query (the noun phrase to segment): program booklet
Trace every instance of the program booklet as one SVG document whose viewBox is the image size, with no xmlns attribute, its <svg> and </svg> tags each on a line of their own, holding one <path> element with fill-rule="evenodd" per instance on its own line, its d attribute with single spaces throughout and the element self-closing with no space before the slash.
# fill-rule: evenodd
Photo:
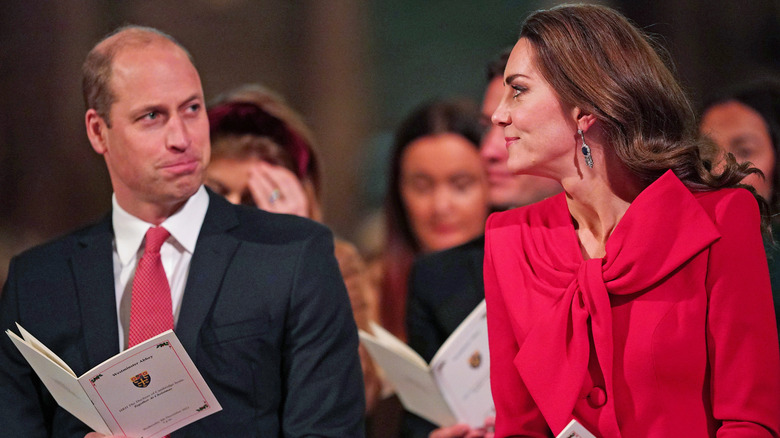
<svg viewBox="0 0 780 438">
<path fill-rule="evenodd" d="M 460 422 L 466 423 L 475 428 L 483 426 L 485 418 L 495 414 L 490 386 L 489 371 L 490 366 L 485 303 L 484 299 L 458 327 L 440 348 L 429 364 L 406 344 L 375 323 L 371 327 L 374 334 L 359 331 L 361 341 L 372 357 L 383 370 L 388 380 L 392 383 L 401 402 L 407 410 L 441 427 L 450 426 Z"/>
<path fill-rule="evenodd" d="M 59 405 L 97 432 L 106 435 L 116 435 L 137 438 L 157 438 L 162 437 L 201 418 L 220 411 L 221 407 L 173 331 L 169 330 L 122 352 L 100 364 L 79 377 L 58 357 L 17 323 L 21 337 L 6 329 L 7 334 L 37 374 Z"/>
<path fill-rule="evenodd" d="M 597 438 L 589 431 L 580 423 L 576 419 L 572 419 L 569 423 L 555 438 Z"/>
</svg>

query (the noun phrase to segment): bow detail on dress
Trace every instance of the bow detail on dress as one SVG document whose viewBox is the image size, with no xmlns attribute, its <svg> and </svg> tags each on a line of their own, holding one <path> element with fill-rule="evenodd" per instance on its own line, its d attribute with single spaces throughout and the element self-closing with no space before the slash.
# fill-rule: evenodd
<svg viewBox="0 0 780 438">
<path fill-rule="evenodd" d="M 568 284 L 556 293 L 560 297 L 544 316 L 540 317 L 530 329 L 515 360 L 515 365 L 528 389 L 553 432 L 558 433 L 570 420 L 587 374 L 591 351 L 595 351 L 605 385 L 606 399 L 600 419 L 600 434 L 606 437 L 621 437 L 615 413 L 612 386 L 613 348 L 611 295 L 639 294 L 661 281 L 720 237 L 713 222 L 688 189 L 669 171 L 642 192 L 634 201 L 608 240 L 605 258 L 585 260 L 572 264 L 571 253 L 556 261 L 561 254 L 548 253 L 540 257 L 528 257 L 550 266 L 532 266 L 530 271 L 537 275 L 528 284 L 547 293 L 554 292 L 556 285 Z M 569 215 L 565 199 L 561 195 L 558 214 Z M 575 242 L 558 242 L 570 251 L 579 250 L 579 244 Z M 533 235 L 534 239 L 556 237 L 560 239 L 563 234 L 552 236 Z M 537 242 L 525 248 L 550 247 Z M 574 229 L 566 235 L 576 240 Z"/>
</svg>

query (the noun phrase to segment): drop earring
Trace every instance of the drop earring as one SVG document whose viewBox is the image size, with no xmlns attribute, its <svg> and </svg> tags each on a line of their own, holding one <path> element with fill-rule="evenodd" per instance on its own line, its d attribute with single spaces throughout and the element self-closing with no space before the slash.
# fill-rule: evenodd
<svg viewBox="0 0 780 438">
<path fill-rule="evenodd" d="M 593 168 L 593 160 L 590 147 L 586 144 L 584 136 L 584 132 L 580 129 L 578 129 L 578 133 L 581 137 L 582 141 L 582 146 L 581 150 L 584 157 L 586 163 L 589 168 Z"/>
</svg>

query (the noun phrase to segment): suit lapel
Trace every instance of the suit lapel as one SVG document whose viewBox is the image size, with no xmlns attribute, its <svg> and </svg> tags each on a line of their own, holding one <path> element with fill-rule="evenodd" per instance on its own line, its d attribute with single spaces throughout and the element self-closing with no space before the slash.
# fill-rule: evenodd
<svg viewBox="0 0 780 438">
<path fill-rule="evenodd" d="M 199 332 L 216 297 L 226 270 L 240 242 L 225 232 L 239 224 L 238 220 L 232 206 L 228 202 L 209 191 L 209 207 L 199 234 L 191 262 L 176 328 L 176 333 L 185 348 L 190 354 L 194 354 Z"/>
<path fill-rule="evenodd" d="M 81 321 L 87 349 L 88 369 L 120 352 L 116 312 L 115 286 L 113 271 L 113 253 L 112 248 L 113 236 L 110 215 L 85 234 L 77 238 L 78 247 L 70 261 L 74 276 L 81 315 Z"/>
<path fill-rule="evenodd" d="M 481 236 L 470 244 L 469 255 L 470 253 L 470 268 L 472 271 L 471 279 L 474 290 L 481 292 L 481 298 L 484 298 L 483 266 L 484 260 L 484 235 Z"/>
</svg>

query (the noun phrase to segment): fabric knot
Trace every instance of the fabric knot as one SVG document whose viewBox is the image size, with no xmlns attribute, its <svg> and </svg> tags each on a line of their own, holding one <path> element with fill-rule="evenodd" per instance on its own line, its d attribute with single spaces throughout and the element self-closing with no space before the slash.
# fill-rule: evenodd
<svg viewBox="0 0 780 438">
<path fill-rule="evenodd" d="M 517 356 L 515 363 L 523 379 L 553 431 L 561 431 L 571 419 L 571 414 L 577 401 L 588 370 L 591 348 L 591 335 L 602 372 L 606 381 L 607 400 L 611 399 L 612 339 L 611 311 L 609 297 L 603 278 L 603 259 L 589 259 L 581 263 L 574 278 L 560 300 L 543 320 L 545 324 L 538 324 L 530 331 Z M 532 361 L 524 358 L 535 357 Z"/>
<path fill-rule="evenodd" d="M 160 249 L 162 245 L 167 239 L 171 234 L 163 227 L 150 227 L 145 236 L 146 244 L 145 242 L 144 257 L 148 254 L 159 254 Z"/>
</svg>

